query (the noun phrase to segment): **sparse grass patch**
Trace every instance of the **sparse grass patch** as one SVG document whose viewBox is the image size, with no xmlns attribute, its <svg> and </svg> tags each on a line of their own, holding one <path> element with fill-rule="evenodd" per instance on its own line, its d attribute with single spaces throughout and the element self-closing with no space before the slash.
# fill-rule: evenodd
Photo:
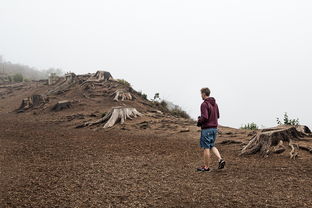
<svg viewBox="0 0 312 208">
<path fill-rule="evenodd" d="M 187 112 L 182 109 L 181 108 L 181 107 L 176 106 L 174 109 L 170 110 L 170 113 L 175 116 L 184 118 L 189 119 L 190 119 L 190 117 Z"/>
<path fill-rule="evenodd" d="M 258 125 L 253 122 L 251 123 L 249 123 L 244 125 L 239 129 L 252 130 L 258 130 L 259 129 Z"/>
<path fill-rule="evenodd" d="M 128 87 L 131 87 L 131 84 L 127 81 L 123 79 L 117 79 L 116 81 Z"/>
</svg>

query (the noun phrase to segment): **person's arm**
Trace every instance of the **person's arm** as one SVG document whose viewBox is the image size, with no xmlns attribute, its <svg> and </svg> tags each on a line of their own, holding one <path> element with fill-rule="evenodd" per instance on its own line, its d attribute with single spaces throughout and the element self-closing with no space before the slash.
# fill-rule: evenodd
<svg viewBox="0 0 312 208">
<path fill-rule="evenodd" d="M 201 123 L 205 123 L 204 122 L 208 121 L 209 116 L 208 111 L 207 105 L 204 103 L 201 105 L 201 115 L 199 119 L 200 124 Z"/>
<path fill-rule="evenodd" d="M 220 116 L 218 105 L 216 106 L 217 108 L 217 117 L 219 120 Z"/>
</svg>

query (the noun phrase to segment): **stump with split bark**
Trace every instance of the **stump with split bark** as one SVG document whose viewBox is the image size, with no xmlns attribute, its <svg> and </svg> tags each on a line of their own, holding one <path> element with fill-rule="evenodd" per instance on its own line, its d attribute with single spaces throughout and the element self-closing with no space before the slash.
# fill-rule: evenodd
<svg viewBox="0 0 312 208">
<path fill-rule="evenodd" d="M 132 120 L 132 119 L 143 115 L 134 108 L 122 107 L 113 107 L 112 110 L 100 119 L 96 121 L 92 122 L 87 122 L 81 125 L 77 126 L 77 128 L 81 128 L 82 127 L 96 125 L 101 123 L 105 123 L 103 127 L 104 128 L 108 128 L 113 126 L 117 123 L 119 122 L 122 124 L 128 119 Z"/>
<path fill-rule="evenodd" d="M 113 94 L 114 98 L 115 99 L 113 100 L 118 102 L 120 99 L 121 101 L 128 100 L 132 100 L 133 98 L 130 92 L 127 92 L 123 90 L 119 89 L 120 90 L 116 90 Z"/>
<path fill-rule="evenodd" d="M 65 100 L 57 102 L 57 104 L 51 109 L 54 111 L 59 111 L 70 108 L 72 107 L 72 103 L 71 102 L 67 100 Z"/>
<path fill-rule="evenodd" d="M 31 108 L 37 108 L 45 104 L 48 100 L 47 98 L 42 95 L 33 95 L 27 98 L 23 99 L 21 104 L 17 111 L 18 113 L 23 112 Z"/>
<path fill-rule="evenodd" d="M 277 126 L 279 127 L 268 129 L 264 129 L 251 138 L 250 142 L 241 150 L 241 155 L 246 155 L 259 153 L 264 156 L 267 156 L 272 153 L 276 153 L 278 154 L 287 150 L 284 144 L 288 144 L 291 150 L 290 155 L 291 158 L 296 158 L 298 155 L 298 151 L 299 147 L 296 141 L 300 141 L 303 137 L 310 136 L 311 132 L 309 128 L 305 126 Z"/>
<path fill-rule="evenodd" d="M 49 95 L 53 94 L 54 95 L 61 94 L 67 91 L 75 84 L 79 81 L 74 73 L 68 73 L 66 74 L 65 75 L 65 79 L 61 82 L 53 89 L 48 91 L 47 94 Z"/>
<path fill-rule="evenodd" d="M 82 86 L 86 84 L 86 83 L 93 82 L 99 82 L 111 80 L 113 79 L 112 74 L 111 76 L 110 72 L 102 71 L 98 71 L 90 77 L 84 82 L 81 84 Z"/>
</svg>

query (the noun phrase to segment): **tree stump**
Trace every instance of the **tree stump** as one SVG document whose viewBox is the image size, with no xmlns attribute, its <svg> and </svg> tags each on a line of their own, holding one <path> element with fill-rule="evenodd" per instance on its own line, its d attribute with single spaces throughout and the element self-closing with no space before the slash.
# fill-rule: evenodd
<svg viewBox="0 0 312 208">
<path fill-rule="evenodd" d="M 57 102 L 57 104 L 51 109 L 54 111 L 60 111 L 66 109 L 73 107 L 72 106 L 71 102 L 67 100 L 65 100 Z"/>
<path fill-rule="evenodd" d="M 48 95 L 52 94 L 57 95 L 57 94 L 61 94 L 69 90 L 72 86 L 78 82 L 77 76 L 73 73 L 69 73 L 65 74 L 65 79 L 61 82 L 53 89 L 47 92 Z"/>
<path fill-rule="evenodd" d="M 117 102 L 120 100 L 122 101 L 127 100 L 132 100 L 133 98 L 130 92 L 126 92 L 123 90 L 119 90 L 121 89 L 117 90 L 113 93 L 114 97 L 114 101 L 118 101 Z"/>
<path fill-rule="evenodd" d="M 300 148 L 295 142 L 300 141 L 303 137 L 312 135 L 309 128 L 305 126 L 277 126 L 279 127 L 268 129 L 264 129 L 259 132 L 254 136 L 251 139 L 247 145 L 241 150 L 241 155 L 246 155 L 259 153 L 264 156 L 268 156 L 271 153 L 276 153 L 278 154 L 284 152 L 286 149 L 284 145 L 286 143 L 291 149 L 290 153 L 290 157 L 293 159 L 298 156 L 298 152 L 295 150 Z"/>
<path fill-rule="evenodd" d="M 17 111 L 18 112 L 20 113 L 31 108 L 36 108 L 41 106 L 47 102 L 48 100 L 47 98 L 41 95 L 33 95 L 27 98 L 23 99 L 21 104 Z"/>
<path fill-rule="evenodd" d="M 83 124 L 76 127 L 77 128 L 85 127 L 86 126 L 90 126 L 102 123 L 105 123 L 103 127 L 104 128 L 108 128 L 113 127 L 116 123 L 120 122 L 122 124 L 128 119 L 132 120 L 132 119 L 143 115 L 134 108 L 123 107 L 119 106 L 120 107 L 114 107 L 110 112 L 105 115 L 100 119 L 96 121 L 92 122 L 87 122 Z"/>
<path fill-rule="evenodd" d="M 110 72 L 102 71 L 97 71 L 96 73 L 89 77 L 86 81 L 81 84 L 81 86 L 83 86 L 87 83 L 92 82 L 99 82 L 111 80 L 113 79 L 112 74 L 111 76 Z"/>
</svg>

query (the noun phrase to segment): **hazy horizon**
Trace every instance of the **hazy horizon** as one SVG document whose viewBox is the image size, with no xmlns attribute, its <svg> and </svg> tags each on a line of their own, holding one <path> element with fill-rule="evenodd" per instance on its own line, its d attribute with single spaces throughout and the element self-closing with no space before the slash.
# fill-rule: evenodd
<svg viewBox="0 0 312 208">
<path fill-rule="evenodd" d="M 136 0 L 130 1 L 121 0 L 117 1 L 45 1 L 31 0 L 27 1 L 3 0 L 0 9 L 0 53 L 6 61 L 24 64 L 41 69 L 60 68 L 80 74 L 102 70 L 109 71 L 116 78 L 121 78 L 130 82 L 137 91 L 143 90 L 151 99 L 155 93 L 160 93 L 161 97 L 181 106 L 195 119 L 199 113 L 199 106 L 201 102 L 199 91 L 202 87 L 209 87 L 220 106 L 221 114 L 220 124 L 235 127 L 251 122 L 268 127 L 276 125 L 276 117 L 282 117 L 285 111 L 292 118 L 299 118 L 301 124 L 312 126 L 311 96 L 312 82 L 312 31 L 311 27 L 312 17 L 312 2 L 308 1 L 240 1 L 224 1 L 220 2 L 163 0 L 157 1 Z"/>
</svg>

